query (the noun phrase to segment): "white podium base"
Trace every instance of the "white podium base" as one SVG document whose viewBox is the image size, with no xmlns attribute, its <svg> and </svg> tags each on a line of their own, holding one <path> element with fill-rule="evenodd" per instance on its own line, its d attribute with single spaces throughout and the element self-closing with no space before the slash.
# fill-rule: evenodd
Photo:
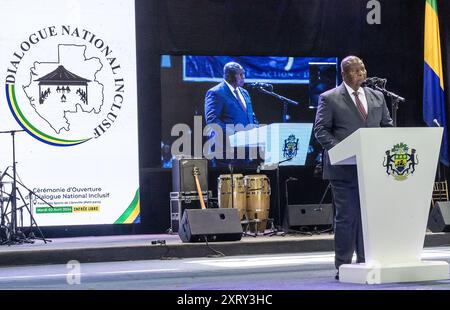
<svg viewBox="0 0 450 310">
<path fill-rule="evenodd" d="M 444 280 L 449 279 L 449 266 L 447 262 L 441 261 L 420 261 L 422 262 L 403 264 L 397 264 L 378 266 L 366 264 L 349 264 L 341 265 L 339 269 L 339 281 L 346 283 L 377 284 L 399 282 L 416 282 L 421 281 Z"/>
</svg>

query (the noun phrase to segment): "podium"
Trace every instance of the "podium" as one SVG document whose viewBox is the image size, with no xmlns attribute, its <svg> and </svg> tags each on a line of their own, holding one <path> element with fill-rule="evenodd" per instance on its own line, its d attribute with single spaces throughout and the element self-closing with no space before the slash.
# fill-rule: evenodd
<svg viewBox="0 0 450 310">
<path fill-rule="evenodd" d="M 268 125 L 264 125 L 248 130 L 239 131 L 234 134 L 229 136 L 230 147 L 257 147 L 263 150 L 263 169 L 278 165 L 304 165 L 305 163 L 310 142 L 313 123 L 275 123 Z M 281 162 L 292 157 L 291 160 L 280 163 Z"/>
<path fill-rule="evenodd" d="M 329 151 L 330 162 L 334 165 L 357 164 L 364 246 L 366 263 L 341 265 L 339 269 L 340 282 L 376 284 L 384 283 L 441 280 L 449 278 L 449 267 L 447 262 L 439 261 L 422 261 L 421 256 L 424 244 L 427 221 L 443 131 L 443 128 L 362 128 L 352 134 Z"/>
</svg>

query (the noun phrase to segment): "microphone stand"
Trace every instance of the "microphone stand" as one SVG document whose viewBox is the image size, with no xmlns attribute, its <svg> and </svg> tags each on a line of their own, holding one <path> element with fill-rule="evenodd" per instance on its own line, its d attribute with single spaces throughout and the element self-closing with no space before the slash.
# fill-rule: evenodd
<svg viewBox="0 0 450 310">
<path fill-rule="evenodd" d="M 283 123 L 287 123 L 287 116 L 288 104 L 296 106 L 300 103 L 297 102 L 292 100 L 278 94 L 272 91 L 270 91 L 262 87 L 257 87 L 256 89 L 261 92 L 274 97 L 282 101 L 283 107 L 283 112 L 282 119 Z"/>
<path fill-rule="evenodd" d="M 9 175 L 6 170 L 2 176 L 2 177 L 6 175 L 12 179 L 12 188 L 10 197 L 11 205 L 11 217 L 10 226 L 9 237 L 7 241 L 3 243 L 9 245 L 17 243 L 21 243 L 26 242 L 31 243 L 35 242 L 24 238 L 24 234 L 18 229 L 17 220 L 17 199 L 18 201 L 17 192 L 18 192 L 24 202 L 26 208 L 26 203 L 22 195 L 16 185 L 19 184 L 25 188 L 31 193 L 32 193 L 37 197 L 42 200 L 53 208 L 53 207 L 32 191 L 23 184 L 17 180 L 17 175 L 15 145 L 15 134 L 18 132 L 25 132 L 25 130 L 10 130 L 8 131 L 0 131 L 0 133 L 7 133 L 11 134 L 12 140 L 12 153 L 13 163 L 12 167 L 13 171 L 13 176 Z M 42 233 L 32 215 L 31 210 L 28 210 L 30 213 L 31 226 L 34 223 L 38 229 L 38 230 L 43 238 Z M 50 240 L 42 238 L 45 243 Z"/>
<path fill-rule="evenodd" d="M 439 155 L 437 170 L 437 182 L 442 182 L 441 175 L 441 166 L 442 168 L 441 159 L 441 155 Z M 433 119 L 433 124 L 437 127 L 439 128 L 442 127 L 438 121 L 436 120 L 438 119 Z M 445 176 L 445 170 L 444 172 L 444 178 Z M 446 180 L 445 181 L 446 183 Z"/>
<path fill-rule="evenodd" d="M 12 244 L 17 242 L 20 243 L 23 235 L 18 229 L 17 224 L 17 189 L 16 170 L 15 147 L 15 134 L 18 132 L 23 132 L 26 130 L 11 130 L 9 131 L 1 131 L 0 133 L 7 133 L 11 134 L 12 140 L 12 153 L 13 163 L 12 167 L 13 171 L 12 184 L 12 189 L 10 197 L 11 205 L 11 211 L 10 232 L 9 237 L 7 243 Z M 5 171 L 4 175 L 8 174 Z"/>
<path fill-rule="evenodd" d="M 34 239 L 38 239 L 35 235 L 34 234 L 32 230 L 33 224 L 34 224 L 39 233 L 41 237 L 39 238 L 40 239 L 45 242 L 43 243 L 52 242 L 51 240 L 45 238 L 34 217 L 31 208 L 32 197 L 34 196 L 34 197 L 43 202 L 47 205 L 53 209 L 54 207 L 48 202 L 41 197 L 32 190 L 19 181 L 17 179 L 16 182 L 18 184 L 27 190 L 29 194 L 30 204 L 30 208 L 28 209 L 30 216 L 30 229 L 29 238 Z M 26 208 L 26 205 L 25 200 L 19 190 L 19 194 L 24 202 Z M 4 173 L 9 177 L 12 178 L 8 173 Z"/>
<path fill-rule="evenodd" d="M 304 231 L 291 230 L 289 227 L 289 222 L 287 217 L 284 221 L 284 229 L 288 230 L 287 231 L 287 233 L 291 233 L 305 235 L 310 236 L 314 235 L 310 232 Z M 288 187 L 288 183 L 291 181 L 298 181 L 298 178 L 290 177 L 289 178 L 285 180 L 285 187 L 286 205 L 285 203 L 286 208 L 289 208 L 289 202 Z"/>
<path fill-rule="evenodd" d="M 406 102 L 405 98 L 402 97 L 394 93 L 389 91 L 384 88 L 382 88 L 375 84 L 374 84 L 366 86 L 375 89 L 383 93 L 383 94 L 391 99 L 391 115 L 393 122 L 393 126 L 397 128 L 397 117 L 398 103 L 401 102 Z"/>
<path fill-rule="evenodd" d="M 382 93 L 388 96 L 391 100 L 391 108 L 392 112 L 393 126 L 396 127 L 397 127 L 397 114 L 398 106 L 399 102 L 405 102 L 405 99 L 402 97 L 392 92 L 388 91 L 385 89 L 380 89 Z"/>
</svg>

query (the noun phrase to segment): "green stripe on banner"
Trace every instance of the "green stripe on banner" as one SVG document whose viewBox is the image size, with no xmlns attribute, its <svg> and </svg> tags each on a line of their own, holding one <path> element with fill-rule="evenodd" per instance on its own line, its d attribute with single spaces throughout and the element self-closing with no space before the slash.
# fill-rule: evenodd
<svg viewBox="0 0 450 310">
<path fill-rule="evenodd" d="M 115 224 L 122 224 L 127 220 L 131 213 L 132 213 L 139 202 L 139 188 L 138 188 L 132 201 L 128 207 L 124 212 L 114 223 Z"/>
<path fill-rule="evenodd" d="M 36 213 L 38 214 L 42 214 L 61 213 L 72 213 L 72 206 L 56 206 L 54 207 L 37 207 L 36 209 Z"/>
<path fill-rule="evenodd" d="M 437 0 L 427 0 L 426 2 L 432 7 L 435 12 L 437 12 Z"/>
</svg>

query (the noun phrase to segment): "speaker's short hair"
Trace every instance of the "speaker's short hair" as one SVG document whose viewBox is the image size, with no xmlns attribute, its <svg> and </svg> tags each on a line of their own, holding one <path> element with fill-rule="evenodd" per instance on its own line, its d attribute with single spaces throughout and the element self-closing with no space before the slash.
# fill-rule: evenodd
<svg viewBox="0 0 450 310">
<path fill-rule="evenodd" d="M 352 55 L 345 57 L 341 62 L 341 72 L 348 72 L 349 68 L 350 68 L 351 64 L 361 61 L 362 60 L 358 57 L 353 55 Z"/>
<path fill-rule="evenodd" d="M 223 76 L 226 81 L 234 81 L 235 79 L 235 75 L 239 72 L 244 70 L 242 66 L 238 63 L 234 62 L 229 62 L 225 64 L 223 68 Z"/>
</svg>

